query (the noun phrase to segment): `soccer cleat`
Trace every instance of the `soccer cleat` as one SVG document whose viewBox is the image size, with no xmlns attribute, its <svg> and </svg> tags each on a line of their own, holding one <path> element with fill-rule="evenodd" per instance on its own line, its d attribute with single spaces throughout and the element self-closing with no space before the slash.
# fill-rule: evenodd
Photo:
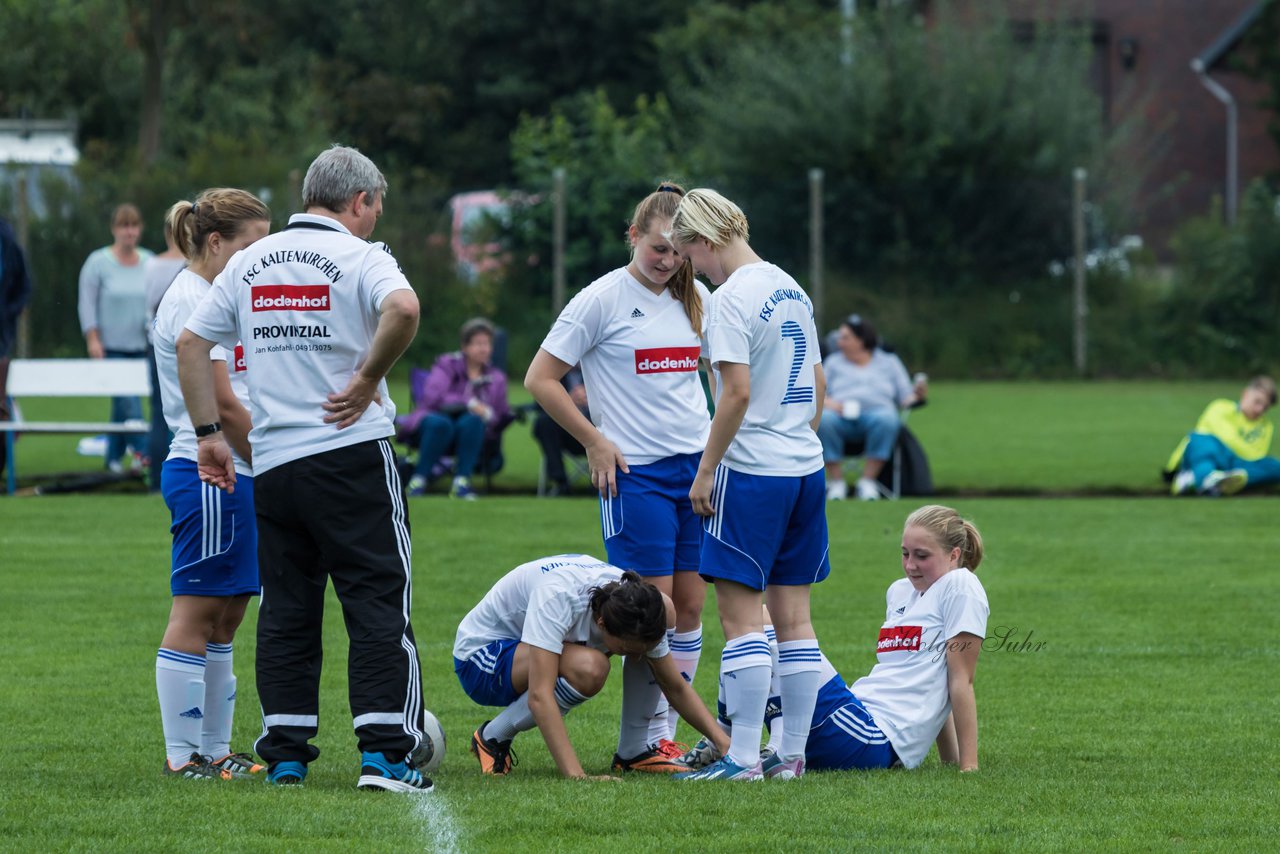
<svg viewBox="0 0 1280 854">
<path fill-rule="evenodd" d="M 472 489 L 469 479 L 464 477 L 455 477 L 453 481 L 450 493 L 450 497 L 463 500 L 472 501 L 477 500 L 477 493 Z"/>
<path fill-rule="evenodd" d="M 233 778 L 248 779 L 253 778 L 266 770 L 266 766 L 255 762 L 251 754 L 243 753 L 230 753 L 220 759 L 210 762 L 215 767 L 230 772 Z"/>
<path fill-rule="evenodd" d="M 722 758 L 722 754 L 708 738 L 703 737 L 690 749 L 676 760 L 688 770 L 699 770 L 712 764 Z"/>
<path fill-rule="evenodd" d="M 805 769 L 805 761 L 803 757 L 792 760 L 784 760 L 774 752 L 766 759 L 762 759 L 761 770 L 765 778 L 792 779 L 803 776 Z"/>
<path fill-rule="evenodd" d="M 390 762 L 382 752 L 363 752 L 361 774 L 356 787 L 365 790 L 379 790 L 409 793 L 419 792 L 424 793 L 432 791 L 434 787 L 431 779 L 424 776 L 403 759 L 398 762 Z"/>
<path fill-rule="evenodd" d="M 1187 470 L 1178 472 L 1171 485 L 1171 494 L 1175 496 L 1186 494 L 1195 489 L 1195 477 L 1194 472 Z"/>
<path fill-rule="evenodd" d="M 631 759 L 623 759 L 616 753 L 613 758 L 612 769 L 616 771 L 627 772 L 633 771 L 660 774 L 672 774 L 685 772 L 689 770 L 674 757 L 664 753 L 658 748 L 651 747 Z"/>
<path fill-rule="evenodd" d="M 175 769 L 167 759 L 162 770 L 165 775 L 186 779 L 215 779 L 228 780 L 232 779 L 232 772 L 216 767 L 210 762 L 209 758 L 193 752 L 187 762 Z"/>
<path fill-rule="evenodd" d="M 512 746 L 512 741 L 500 742 L 493 739 L 484 739 L 482 734 L 489 721 L 485 721 L 473 734 L 470 743 L 470 752 L 477 757 L 483 774 L 502 776 L 508 774 L 517 762 Z"/>
<path fill-rule="evenodd" d="M 660 740 L 654 748 L 658 753 L 669 758 L 678 759 L 686 753 L 689 749 L 688 745 L 664 738 Z"/>
<path fill-rule="evenodd" d="M 307 772 L 307 767 L 304 763 L 297 761 L 282 761 L 271 764 L 267 770 L 266 782 L 273 785 L 287 785 L 302 786 Z"/>
<path fill-rule="evenodd" d="M 750 767 L 739 766 L 726 756 L 700 770 L 688 771 L 674 775 L 673 779 L 682 780 L 716 780 L 739 781 L 758 781 L 763 779 L 763 775 L 759 761 Z"/>
<path fill-rule="evenodd" d="M 762 748 L 759 755 L 759 759 L 763 767 L 766 764 L 770 758 L 776 756 L 777 751 L 773 746 L 767 745 Z"/>
</svg>

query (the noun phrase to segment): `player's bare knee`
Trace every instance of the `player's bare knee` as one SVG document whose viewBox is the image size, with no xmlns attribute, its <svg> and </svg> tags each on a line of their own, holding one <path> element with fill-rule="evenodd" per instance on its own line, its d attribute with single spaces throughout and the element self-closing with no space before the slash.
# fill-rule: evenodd
<svg viewBox="0 0 1280 854">
<path fill-rule="evenodd" d="M 610 659 L 602 653 L 585 647 L 578 647 L 577 653 L 572 656 L 562 656 L 561 676 L 566 679 L 574 689 L 585 696 L 594 696 L 602 690 L 610 671 Z"/>
</svg>

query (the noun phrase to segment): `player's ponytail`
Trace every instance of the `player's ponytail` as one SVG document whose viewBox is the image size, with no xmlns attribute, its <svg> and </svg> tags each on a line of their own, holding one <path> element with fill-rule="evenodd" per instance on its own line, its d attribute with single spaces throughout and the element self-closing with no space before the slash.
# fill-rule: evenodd
<svg viewBox="0 0 1280 854">
<path fill-rule="evenodd" d="M 972 522 L 964 519 L 952 508 L 940 505 L 927 505 L 913 512 L 906 521 L 904 528 L 918 527 L 930 532 L 941 548 L 949 551 L 958 547 L 961 551 L 959 566 L 964 567 L 975 573 L 984 556 L 983 538 Z"/>
<path fill-rule="evenodd" d="M 636 206 L 630 225 L 634 226 L 640 234 L 647 234 L 654 219 L 659 218 L 669 223 L 685 193 L 684 188 L 673 182 L 665 180 Z M 701 297 L 695 285 L 694 274 L 691 263 L 685 258 L 666 284 L 671 293 L 682 305 L 695 333 L 702 334 L 703 307 Z"/>
<path fill-rule="evenodd" d="M 648 644 L 655 644 L 665 636 L 667 628 L 667 615 L 662 593 L 633 571 L 626 570 L 620 579 L 592 588 L 589 592 L 589 605 L 594 618 L 599 619 L 607 633 L 626 640 L 638 640 Z"/>
<path fill-rule="evenodd" d="M 183 200 L 174 204 L 166 215 L 166 226 L 172 230 L 175 247 L 192 263 L 204 257 L 208 236 L 216 231 L 226 239 L 235 238 L 249 221 L 270 221 L 270 212 L 266 205 L 254 195 L 243 190 L 231 188 L 212 188 L 202 192 L 193 203 Z"/>
</svg>

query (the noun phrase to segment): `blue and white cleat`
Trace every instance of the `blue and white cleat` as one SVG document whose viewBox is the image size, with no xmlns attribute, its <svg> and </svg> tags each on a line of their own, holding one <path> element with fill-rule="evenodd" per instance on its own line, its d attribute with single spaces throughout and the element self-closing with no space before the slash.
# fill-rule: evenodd
<svg viewBox="0 0 1280 854">
<path fill-rule="evenodd" d="M 431 779 L 424 776 L 406 761 L 390 762 L 381 752 L 363 752 L 361 774 L 356 788 L 368 790 L 375 789 L 398 792 L 430 792 L 434 788 Z"/>
<path fill-rule="evenodd" d="M 803 757 L 792 760 L 784 760 L 777 754 L 771 752 L 768 757 L 762 759 L 761 766 L 762 773 L 766 778 L 787 779 L 793 779 L 803 776 L 805 771 L 805 761 Z"/>
<path fill-rule="evenodd" d="M 743 781 L 758 781 L 763 779 L 763 774 L 759 761 L 753 766 L 747 767 L 739 766 L 726 756 L 715 762 L 699 770 L 680 773 L 673 775 L 673 779 L 686 780 L 720 780 Z"/>
</svg>

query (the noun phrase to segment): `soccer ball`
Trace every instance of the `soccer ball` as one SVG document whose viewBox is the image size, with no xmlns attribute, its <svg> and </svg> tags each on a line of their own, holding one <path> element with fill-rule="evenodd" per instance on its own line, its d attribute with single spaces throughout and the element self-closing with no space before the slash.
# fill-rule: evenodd
<svg viewBox="0 0 1280 854">
<path fill-rule="evenodd" d="M 423 741 L 411 756 L 411 764 L 421 773 L 430 773 L 439 767 L 445 755 L 446 749 L 446 742 L 445 733 L 438 720 L 431 711 L 424 710 Z"/>
</svg>

